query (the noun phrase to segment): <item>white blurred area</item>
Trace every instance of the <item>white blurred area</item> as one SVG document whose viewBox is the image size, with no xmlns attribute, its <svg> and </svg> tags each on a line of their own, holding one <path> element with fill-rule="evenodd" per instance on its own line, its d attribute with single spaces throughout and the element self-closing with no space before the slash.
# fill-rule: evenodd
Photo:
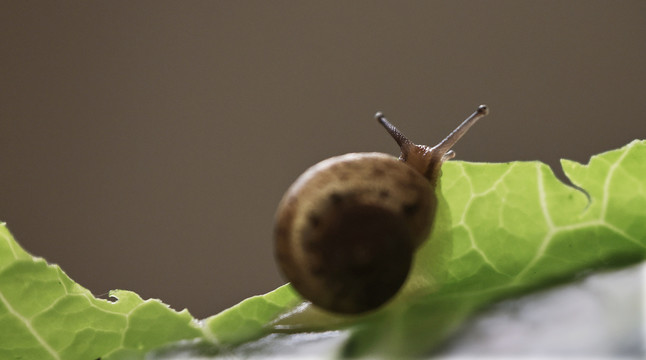
<svg viewBox="0 0 646 360">
<path fill-rule="evenodd" d="M 424 359 L 453 360 L 514 359 L 530 360 L 539 359 L 551 360 L 558 359 L 576 360 L 617 359 L 646 359 L 646 319 L 645 312 L 646 262 L 626 269 L 589 274 L 574 282 L 512 300 L 502 302 L 484 311 L 465 323 L 444 346 L 421 358 Z M 226 358 L 299 359 L 317 360 L 335 358 L 330 349 L 342 349 L 350 333 L 342 331 L 329 331 L 324 333 L 273 334 L 233 349 L 230 353 L 222 354 Z M 208 360 L 209 356 L 192 354 L 190 345 L 188 350 L 181 349 L 165 354 L 158 354 L 158 359 Z M 368 359 L 382 359 L 376 355 Z"/>
<path fill-rule="evenodd" d="M 557 358 L 612 359 L 646 359 L 646 318 L 645 314 L 646 262 L 626 269 L 590 275 L 577 282 L 520 298 L 503 302 L 484 312 L 465 323 L 438 355 L 442 358 L 538 358 L 553 359 Z"/>
</svg>

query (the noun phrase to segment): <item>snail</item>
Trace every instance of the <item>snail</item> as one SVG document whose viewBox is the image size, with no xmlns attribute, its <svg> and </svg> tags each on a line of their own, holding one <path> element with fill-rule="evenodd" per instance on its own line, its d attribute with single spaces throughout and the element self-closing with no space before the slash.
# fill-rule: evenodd
<svg viewBox="0 0 646 360">
<path fill-rule="evenodd" d="M 406 137 L 379 112 L 375 116 L 401 148 L 400 158 L 376 152 L 346 154 L 324 160 L 306 170 L 287 191 L 279 204 L 275 219 L 275 254 L 280 270 L 298 293 L 318 307 L 333 313 L 358 314 L 377 309 L 391 299 L 403 285 L 408 275 L 415 251 L 429 236 L 434 220 L 437 200 L 434 189 L 440 175 L 442 163 L 456 156 L 451 148 L 468 130 L 472 125 L 488 113 L 488 107 L 482 105 L 435 147 L 416 145 Z"/>
</svg>

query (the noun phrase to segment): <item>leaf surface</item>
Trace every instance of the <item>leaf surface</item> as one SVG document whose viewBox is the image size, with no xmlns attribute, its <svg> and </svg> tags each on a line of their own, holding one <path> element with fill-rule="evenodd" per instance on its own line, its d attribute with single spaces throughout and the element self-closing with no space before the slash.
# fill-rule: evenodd
<svg viewBox="0 0 646 360">
<path fill-rule="evenodd" d="M 200 336 L 201 332 L 196 322 L 187 311 L 175 312 L 157 300 L 143 300 L 134 292 L 118 290 L 109 293 L 115 302 L 96 298 L 86 289 L 74 282 L 56 265 L 48 265 L 43 259 L 31 256 L 18 246 L 6 227 L 3 223 L 0 227 L 0 313 L 0 359 L 94 359 L 105 356 L 117 350 L 148 350 L 178 340 Z"/>
</svg>

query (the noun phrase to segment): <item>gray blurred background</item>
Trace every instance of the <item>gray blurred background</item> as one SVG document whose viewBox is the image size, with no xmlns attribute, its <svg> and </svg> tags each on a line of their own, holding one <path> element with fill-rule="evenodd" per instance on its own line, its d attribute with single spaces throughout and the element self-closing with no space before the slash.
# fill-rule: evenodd
<svg viewBox="0 0 646 360">
<path fill-rule="evenodd" d="M 399 154 L 394 142 L 371 116 L 380 109 L 415 142 L 436 144 L 481 103 L 488 104 L 493 112 L 456 146 L 457 159 L 476 161 L 542 160 L 556 168 L 560 157 L 586 162 L 590 155 L 624 145 L 635 138 L 646 138 L 646 1 L 585 1 L 481 1 L 225 2 L 206 1 L 92 2 L 7 1 L 0 3 L 0 216 L 26 250 L 59 265 L 74 279 L 99 296 L 114 288 L 135 290 L 144 298 L 159 297 L 176 309 L 188 308 L 197 318 L 211 315 L 249 296 L 266 292 L 284 283 L 273 261 L 272 224 L 275 207 L 290 183 L 309 166 L 330 156 L 359 151 L 376 151 Z"/>
</svg>

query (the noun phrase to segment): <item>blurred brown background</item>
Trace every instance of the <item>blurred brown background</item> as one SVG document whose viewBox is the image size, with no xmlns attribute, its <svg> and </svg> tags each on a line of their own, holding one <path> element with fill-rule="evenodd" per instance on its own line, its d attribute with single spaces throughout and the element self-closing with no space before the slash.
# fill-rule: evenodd
<svg viewBox="0 0 646 360">
<path fill-rule="evenodd" d="M 398 154 L 395 143 L 371 116 L 379 109 L 416 142 L 435 144 L 483 102 L 493 111 L 455 147 L 459 159 L 474 161 L 542 160 L 556 167 L 560 157 L 586 162 L 590 155 L 624 145 L 635 138 L 646 138 L 646 1 L 586 1 L 481 1 L 226 2 L 204 1 L 94 2 L 4 1 L 0 6 L 0 158 L 0 217 L 28 251 L 58 264 L 74 279 L 99 296 L 114 288 L 132 289 L 144 297 L 159 297 L 176 309 L 187 307 L 197 317 L 209 316 L 251 295 L 267 292 L 283 283 L 274 265 L 271 234 L 274 209 L 285 190 L 306 167 L 333 155 L 359 151 L 377 151 Z"/>
</svg>

